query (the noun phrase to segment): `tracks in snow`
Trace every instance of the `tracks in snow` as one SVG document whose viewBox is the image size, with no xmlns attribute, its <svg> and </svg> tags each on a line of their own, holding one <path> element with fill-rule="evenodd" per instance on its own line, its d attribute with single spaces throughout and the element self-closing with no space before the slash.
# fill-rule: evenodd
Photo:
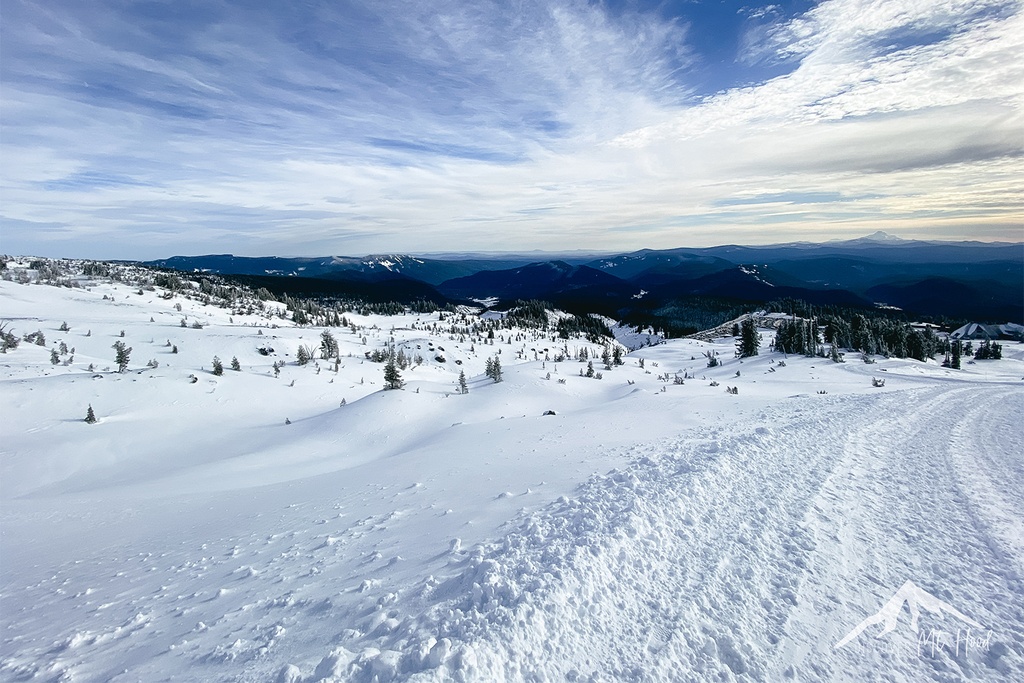
<svg viewBox="0 0 1024 683">
<path fill-rule="evenodd" d="M 691 679 L 832 680 L 893 677 L 908 680 L 1006 680 L 1022 671 L 1021 555 L 1012 523 L 1021 488 L 1020 389 L 996 386 L 970 392 L 952 387 L 865 396 L 793 401 L 764 411 L 746 433 L 711 428 L 675 442 L 636 448 L 636 464 L 585 483 L 574 496 L 526 518 L 498 544 L 468 552 L 459 574 L 443 582 L 427 581 L 416 596 L 403 596 L 372 623 L 388 625 L 369 634 L 351 633 L 317 670 L 355 680 L 527 680 L 634 681 Z M 906 613 L 885 648 L 872 638 L 880 627 L 838 651 L 832 646 L 860 620 L 878 610 L 907 579 L 971 616 L 993 632 L 988 646 L 965 655 L 938 650 L 921 657 Z M 986 488 L 994 477 L 1001 480 L 993 497 Z M 981 432 L 988 442 L 971 428 L 986 419 Z"/>
</svg>

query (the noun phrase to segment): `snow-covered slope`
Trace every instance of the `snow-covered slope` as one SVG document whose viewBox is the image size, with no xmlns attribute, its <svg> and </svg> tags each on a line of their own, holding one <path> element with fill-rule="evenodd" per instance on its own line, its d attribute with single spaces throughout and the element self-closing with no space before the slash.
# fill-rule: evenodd
<svg viewBox="0 0 1024 683">
<path fill-rule="evenodd" d="M 139 681 L 908 680 L 1013 680 L 1024 675 L 1024 534 L 1019 512 L 1024 509 L 1024 347 L 1007 344 L 1002 361 L 969 363 L 961 372 L 911 360 L 843 363 L 766 353 L 743 361 L 732 358 L 733 340 L 674 340 L 634 352 L 600 380 L 580 376 L 584 363 L 550 361 L 565 342 L 524 330 L 500 331 L 493 346 L 460 339 L 433 315 L 348 316 L 356 328 L 333 328 L 341 348 L 340 363 L 294 364 L 298 344 L 318 345 L 322 328 L 301 328 L 262 314 L 243 315 L 123 284 L 96 281 L 86 290 L 0 282 L 0 317 L 19 334 L 42 330 L 46 346 L 24 343 L 0 358 L 0 516 L 0 679 L 9 680 Z M 914 632 L 906 609 L 891 634 L 874 624 L 837 650 L 843 637 L 889 602 L 907 580 L 983 627 L 923 610 Z M 382 366 L 363 355 L 390 341 L 425 360 L 404 372 L 405 390 L 382 392 Z M 120 339 L 133 349 L 128 372 L 117 374 L 112 345 Z M 498 385 L 483 376 L 485 360 L 499 352 L 505 379 Z M 238 359 L 242 370 L 211 374 L 213 356 Z M 52 366 L 50 350 L 64 341 L 75 361 Z M 470 394 L 455 393 L 459 370 L 467 372 Z M 718 350 L 723 366 L 705 368 L 707 350 Z M 90 404 L 100 422 L 82 421 Z M 288 361 L 277 378 L 271 364 Z"/>
</svg>

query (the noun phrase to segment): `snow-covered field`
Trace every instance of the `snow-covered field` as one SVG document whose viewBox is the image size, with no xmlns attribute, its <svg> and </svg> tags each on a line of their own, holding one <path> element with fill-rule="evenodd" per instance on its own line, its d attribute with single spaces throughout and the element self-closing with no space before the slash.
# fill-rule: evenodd
<svg viewBox="0 0 1024 683">
<path fill-rule="evenodd" d="M 846 363 L 769 353 L 742 362 L 733 358 L 733 340 L 676 340 L 635 351 L 600 380 L 580 377 L 581 363 L 543 361 L 565 342 L 504 329 L 493 346 L 461 341 L 432 315 L 348 316 L 358 329 L 335 328 L 341 361 L 295 365 L 299 344 L 319 345 L 321 331 L 108 282 L 72 289 L 0 281 L 0 317 L 19 335 L 41 329 L 47 345 L 24 343 L 0 358 L 0 622 L 0 679 L 16 681 L 438 681 L 1023 680 L 1024 655 L 1024 346 L 1007 342 L 1001 361 L 978 361 L 955 372 L 932 362 L 881 359 L 870 365 L 849 353 Z M 426 360 L 404 372 L 404 391 L 382 391 L 383 366 L 363 356 L 391 339 Z M 505 380 L 498 385 L 483 376 L 485 360 L 500 350 Z M 117 373 L 112 345 L 120 339 L 133 349 L 127 373 Z M 51 365 L 51 350 L 62 342 L 75 353 L 71 365 Z M 876 612 L 881 617 L 840 647 L 835 645 Z M 467 372 L 470 394 L 455 393 L 458 370 Z M 718 350 L 723 366 L 706 368 L 703 353 Z M 215 354 L 226 364 L 222 377 L 209 372 Z M 90 404 L 100 422 L 83 422 Z M 288 361 L 277 378 L 271 364 Z"/>
</svg>

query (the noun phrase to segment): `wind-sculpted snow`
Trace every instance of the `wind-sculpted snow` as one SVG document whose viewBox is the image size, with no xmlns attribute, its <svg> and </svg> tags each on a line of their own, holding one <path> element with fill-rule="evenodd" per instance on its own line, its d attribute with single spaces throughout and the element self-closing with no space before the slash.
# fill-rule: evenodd
<svg viewBox="0 0 1024 683">
<path fill-rule="evenodd" d="M 637 447 L 635 464 L 590 480 L 573 495 L 529 516 L 498 542 L 466 552 L 458 575 L 428 587 L 403 609 L 388 610 L 389 627 L 348 641 L 325 658 L 320 667 L 353 681 L 694 680 L 784 680 L 796 677 L 814 680 L 852 680 L 884 672 L 899 680 L 1009 680 L 1021 671 L 1024 619 L 1021 578 L 1005 561 L 1014 548 L 998 549 L 975 508 L 958 493 L 949 433 L 935 417 L 947 416 L 957 430 L 982 411 L 955 412 L 960 393 L 948 390 L 917 397 L 914 415 L 906 414 L 907 397 L 835 399 L 806 411 L 789 407 L 765 410 L 756 420 L 764 426 L 744 430 L 706 429 L 674 442 Z M 986 651 L 950 653 L 940 648 L 922 655 L 897 591 L 883 632 L 877 629 L 862 643 L 838 654 L 830 652 L 844 630 L 903 577 L 913 576 L 974 614 L 985 626 L 952 610 L 969 627 L 992 632 Z M 985 409 L 1008 418 L 993 434 L 1021 450 L 1020 428 L 1006 428 L 1022 417 L 1020 401 L 1005 400 Z M 869 641 L 899 627 L 907 631 L 893 636 L 907 656 L 886 659 Z M 876 475 L 838 491 L 835 480 L 867 467 Z M 901 415 L 892 423 L 877 420 L 879 414 Z M 846 513 L 861 522 L 852 530 Z"/>
</svg>

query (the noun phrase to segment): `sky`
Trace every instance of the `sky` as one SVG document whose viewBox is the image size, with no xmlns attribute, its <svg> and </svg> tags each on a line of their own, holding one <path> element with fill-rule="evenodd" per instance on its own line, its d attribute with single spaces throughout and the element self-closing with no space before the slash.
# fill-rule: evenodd
<svg viewBox="0 0 1024 683">
<path fill-rule="evenodd" d="M 4 1 L 0 9 L 0 252 L 59 257 L 143 259 L 213 253 L 295 256 L 472 251 L 604 251 L 853 238 L 880 230 L 905 238 L 1024 241 L 1024 2 L 999 0 L 841 0 L 752 3 L 720 1 L 403 1 L 90 0 Z"/>
</svg>

